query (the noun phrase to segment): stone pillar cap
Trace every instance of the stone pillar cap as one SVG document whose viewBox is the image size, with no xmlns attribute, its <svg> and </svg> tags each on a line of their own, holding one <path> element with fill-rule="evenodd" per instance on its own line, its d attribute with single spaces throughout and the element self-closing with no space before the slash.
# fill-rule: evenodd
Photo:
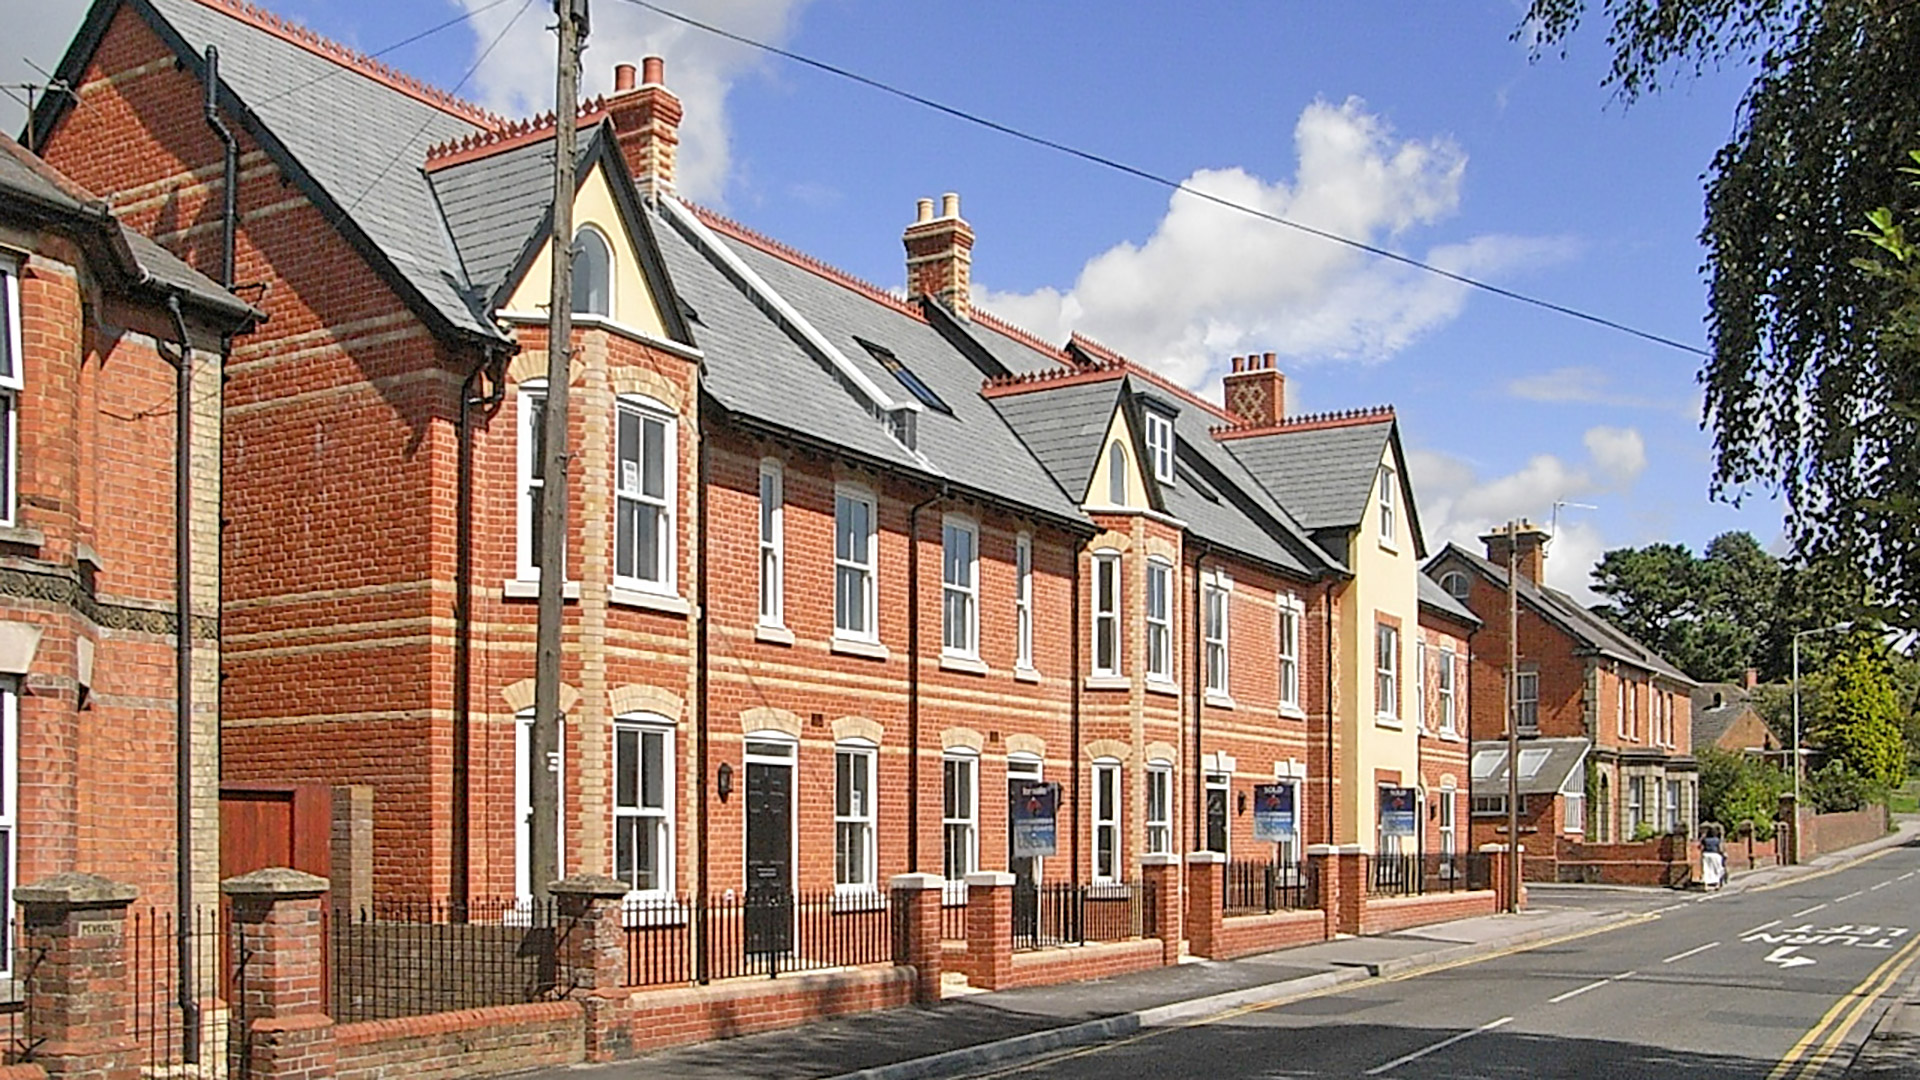
<svg viewBox="0 0 1920 1080">
<path fill-rule="evenodd" d="M 13 899 L 22 904 L 48 904 L 75 907 L 100 906 L 121 906 L 129 904 L 140 894 L 136 886 L 116 882 L 94 874 L 75 872 L 64 872 L 51 876 L 31 885 L 17 887 Z"/>
<path fill-rule="evenodd" d="M 1143 866 L 1164 866 L 1179 865 L 1181 860 L 1179 855 L 1172 853 L 1148 853 L 1141 856 L 1140 861 Z"/>
<path fill-rule="evenodd" d="M 548 888 L 550 893 L 561 896 L 595 899 L 614 899 L 624 897 L 630 890 L 625 883 L 604 874 L 585 873 L 573 875 L 551 883 Z"/>
<path fill-rule="evenodd" d="M 1186 861 L 1190 864 L 1223 864 L 1228 861 L 1227 854 L 1213 851 L 1194 851 L 1186 854 Z"/>
<path fill-rule="evenodd" d="M 270 867 L 223 880 L 220 884 L 222 894 L 232 896 L 252 896 L 296 899 L 321 895 L 329 891 L 330 883 L 327 879 L 286 867 Z"/>
<path fill-rule="evenodd" d="M 977 886 L 985 888 L 1005 887 L 1010 889 L 1015 883 L 1016 879 L 1013 873 L 1002 871 L 976 871 L 965 875 L 965 881 L 969 888 Z"/>
<path fill-rule="evenodd" d="M 939 890 L 945 887 L 945 879 L 939 875 L 921 872 L 894 875 L 889 880 L 889 887 L 894 890 Z"/>
</svg>

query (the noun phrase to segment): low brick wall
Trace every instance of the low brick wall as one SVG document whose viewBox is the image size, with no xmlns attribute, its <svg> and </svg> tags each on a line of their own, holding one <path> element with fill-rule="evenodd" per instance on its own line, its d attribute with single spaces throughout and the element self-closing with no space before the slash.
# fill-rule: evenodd
<svg viewBox="0 0 1920 1080">
<path fill-rule="evenodd" d="M 0 1066 L 0 1080 L 47 1080 L 47 1074 L 42 1066 L 30 1063 Z"/>
<path fill-rule="evenodd" d="M 577 1063 L 584 1059 L 584 1014 L 580 1003 L 564 1001 L 445 1012 L 424 1016 L 340 1024 L 335 1029 L 338 1080 L 428 1080 L 479 1075 Z"/>
<path fill-rule="evenodd" d="M 1870 806 L 1857 811 L 1803 816 L 1803 837 L 1798 856 L 1804 862 L 1823 854 L 1827 854 L 1874 840 L 1891 831 L 1888 811 L 1885 806 Z"/>
<path fill-rule="evenodd" d="M 1737 838 L 1727 838 L 1723 847 L 1727 869 L 1731 872 L 1749 870 L 1759 867 L 1776 865 L 1778 861 L 1775 842 L 1771 839 L 1764 841 L 1752 841 L 1750 853 L 1748 841 Z"/>
<path fill-rule="evenodd" d="M 908 1005 L 913 1002 L 916 972 L 907 966 L 886 966 L 766 978 L 731 980 L 702 987 L 636 991 L 628 1000 L 632 1051 L 637 1052 L 785 1028 L 829 1017 Z"/>
<path fill-rule="evenodd" d="M 1497 896 L 1493 890 L 1475 890 L 1463 892 L 1392 898 L 1369 898 L 1362 915 L 1362 934 L 1374 935 L 1390 933 L 1400 930 L 1445 921 L 1496 914 L 1499 910 Z"/>
<path fill-rule="evenodd" d="M 1302 910 L 1223 918 L 1212 959 L 1223 960 L 1327 940 L 1327 920 L 1324 912 L 1317 909 Z"/>
<path fill-rule="evenodd" d="M 1675 836 L 1661 836 L 1638 842 L 1599 844 L 1560 839 L 1557 843 L 1552 864 L 1530 858 L 1522 868 L 1527 880 L 1568 883 L 1684 887 L 1695 879 L 1698 862 L 1698 845 Z M 1538 868 L 1543 864 L 1552 866 L 1552 876 L 1542 876 Z"/>
<path fill-rule="evenodd" d="M 1163 966 L 1163 945 L 1159 939 L 1147 938 L 1123 942 L 1093 943 L 1080 946 L 1017 952 L 1012 957 L 1012 977 L 1002 988 L 1053 985 L 1109 977 L 1130 972 Z"/>
</svg>

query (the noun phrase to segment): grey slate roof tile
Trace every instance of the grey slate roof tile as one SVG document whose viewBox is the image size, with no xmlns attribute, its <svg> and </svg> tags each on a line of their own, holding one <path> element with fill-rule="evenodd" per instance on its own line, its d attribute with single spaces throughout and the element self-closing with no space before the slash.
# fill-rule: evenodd
<svg viewBox="0 0 1920 1080">
<path fill-rule="evenodd" d="M 544 139 L 486 157 L 441 168 L 428 175 L 468 279 L 482 295 L 493 295 L 506 279 L 550 209 L 553 187 L 553 139 Z M 583 140 L 579 157 L 586 158 L 591 140 Z"/>
<path fill-rule="evenodd" d="M 1277 432 L 1273 434 L 1228 440 L 1225 444 L 1307 530 L 1356 527 L 1363 517 L 1393 423 L 1390 416 L 1375 422 Z"/>
<path fill-rule="evenodd" d="M 1418 594 L 1419 602 L 1434 608 L 1454 618 L 1472 625 L 1479 625 L 1482 620 L 1446 591 L 1432 578 L 1424 572 L 1418 575 Z"/>
</svg>

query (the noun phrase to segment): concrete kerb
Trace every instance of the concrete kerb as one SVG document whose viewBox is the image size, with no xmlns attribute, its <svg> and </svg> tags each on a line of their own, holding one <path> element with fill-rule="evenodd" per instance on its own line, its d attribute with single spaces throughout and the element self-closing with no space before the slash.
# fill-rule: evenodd
<svg viewBox="0 0 1920 1080">
<path fill-rule="evenodd" d="M 1343 964 L 1333 969 L 1283 981 L 1181 1001 L 843 1074 L 831 1080 L 938 1080 L 995 1065 L 1136 1034 L 1145 1029 L 1194 1021 L 1244 1008 L 1278 1002 L 1356 982 L 1409 972 L 1420 968 L 1451 963 L 1569 935 L 1566 927 L 1539 927 L 1486 941 L 1454 945 L 1378 962 Z M 1644 914 L 1597 918 L 1593 925 L 1570 932 L 1581 936 L 1645 920 Z"/>
</svg>

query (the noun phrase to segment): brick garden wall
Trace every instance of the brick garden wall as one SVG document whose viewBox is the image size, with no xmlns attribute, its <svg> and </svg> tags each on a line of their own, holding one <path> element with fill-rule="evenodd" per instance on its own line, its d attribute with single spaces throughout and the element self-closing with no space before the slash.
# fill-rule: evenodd
<svg viewBox="0 0 1920 1080">
<path fill-rule="evenodd" d="M 1798 855 L 1802 862 L 1818 856 L 1861 844 L 1885 835 L 1890 829 L 1886 806 L 1869 806 L 1857 811 L 1803 816 L 1803 839 Z"/>
<path fill-rule="evenodd" d="M 1368 900 L 1362 915 L 1362 933 L 1370 935 L 1384 934 L 1427 924 L 1496 914 L 1499 910 L 1496 893 L 1490 889 L 1458 893 Z"/>
<path fill-rule="evenodd" d="M 434 1080 L 580 1063 L 584 1058 L 584 1013 L 578 1002 L 562 1001 L 447 1012 L 433 1015 L 338 1025 L 334 1030 L 338 1051 L 337 1080 Z"/>
<path fill-rule="evenodd" d="M 1316 909 L 1224 918 L 1215 939 L 1214 955 L 1210 959 L 1223 960 L 1326 940 L 1327 921 L 1324 912 Z"/>
</svg>

